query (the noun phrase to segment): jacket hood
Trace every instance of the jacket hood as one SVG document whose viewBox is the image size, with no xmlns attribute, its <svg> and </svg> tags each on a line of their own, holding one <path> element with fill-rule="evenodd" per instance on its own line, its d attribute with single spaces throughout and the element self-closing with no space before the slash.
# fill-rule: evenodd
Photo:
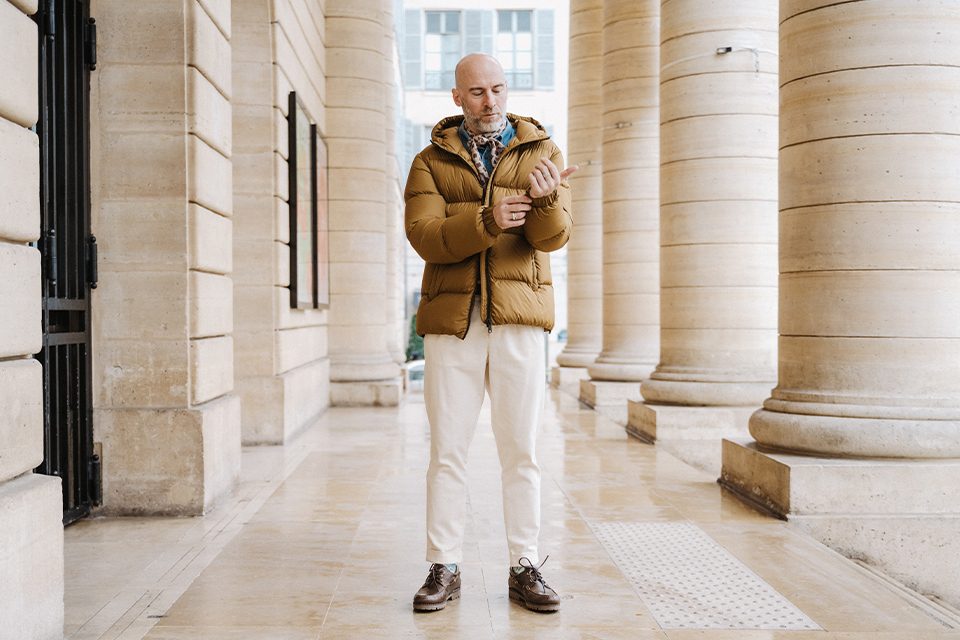
<svg viewBox="0 0 960 640">
<path fill-rule="evenodd" d="M 456 154 L 462 146 L 458 133 L 458 129 L 465 119 L 463 115 L 454 115 L 442 119 L 433 129 L 431 135 L 431 142 Z M 507 118 L 515 128 L 516 134 L 511 144 L 520 144 L 537 140 L 549 139 L 549 135 L 544 128 L 536 119 L 525 116 L 520 116 L 507 112 Z"/>
</svg>

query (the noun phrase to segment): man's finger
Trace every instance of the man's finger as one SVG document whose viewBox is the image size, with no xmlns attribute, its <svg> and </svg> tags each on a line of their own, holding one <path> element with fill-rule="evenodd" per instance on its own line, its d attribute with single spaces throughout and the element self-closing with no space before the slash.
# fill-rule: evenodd
<svg viewBox="0 0 960 640">
<path fill-rule="evenodd" d="M 560 172 L 560 178 L 563 179 L 567 178 L 570 175 L 578 170 L 579 170 L 579 165 L 573 165 Z"/>
</svg>

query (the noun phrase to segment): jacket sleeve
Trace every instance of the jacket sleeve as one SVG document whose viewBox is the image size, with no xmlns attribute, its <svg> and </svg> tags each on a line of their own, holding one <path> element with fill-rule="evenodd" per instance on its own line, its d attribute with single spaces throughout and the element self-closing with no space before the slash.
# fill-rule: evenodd
<svg viewBox="0 0 960 640">
<path fill-rule="evenodd" d="M 532 208 L 523 227 L 525 236 L 529 244 L 538 250 L 546 252 L 556 251 L 564 246 L 568 241 L 572 228 L 571 198 L 569 185 L 562 183 L 554 193 L 538 198 L 533 198 Z M 550 159 L 561 171 L 564 167 L 564 161 L 561 153 L 557 147 L 551 144 L 552 150 Z"/>
<path fill-rule="evenodd" d="M 447 216 L 447 204 L 437 187 L 434 175 L 420 153 L 413 161 L 404 194 L 405 204 L 405 229 L 408 240 L 419 255 L 428 263 L 443 264 L 457 263 L 490 247 L 496 240 L 499 230 L 496 226 L 492 229 L 484 223 L 484 209 L 478 206 L 475 210 L 464 211 L 452 216 Z"/>
</svg>

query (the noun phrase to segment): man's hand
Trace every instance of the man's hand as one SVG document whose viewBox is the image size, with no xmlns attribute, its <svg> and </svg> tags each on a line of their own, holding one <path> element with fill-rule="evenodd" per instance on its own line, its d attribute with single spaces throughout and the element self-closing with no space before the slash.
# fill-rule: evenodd
<svg viewBox="0 0 960 640">
<path fill-rule="evenodd" d="M 496 224 L 502 229 L 521 226 L 524 224 L 526 215 L 531 208 L 531 198 L 525 195 L 506 196 L 496 204 L 493 209 L 493 214 Z"/>
<path fill-rule="evenodd" d="M 549 158 L 544 157 L 539 161 L 537 165 L 528 177 L 530 185 L 529 193 L 531 197 L 538 198 L 552 194 L 569 175 L 578 170 L 579 166 L 575 165 L 567 168 L 561 172 Z"/>
</svg>

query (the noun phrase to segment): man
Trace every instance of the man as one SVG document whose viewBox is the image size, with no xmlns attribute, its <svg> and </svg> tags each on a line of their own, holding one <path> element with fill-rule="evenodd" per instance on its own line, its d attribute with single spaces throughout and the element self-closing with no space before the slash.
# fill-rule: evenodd
<svg viewBox="0 0 960 640">
<path fill-rule="evenodd" d="M 553 329 L 554 305 L 548 253 L 563 247 L 568 240 L 572 224 L 568 186 L 563 181 L 576 167 L 560 171 L 562 155 L 536 120 L 506 113 L 507 86 L 501 65 L 491 56 L 471 53 L 457 64 L 453 99 L 464 115 L 445 118 L 433 128 L 432 143 L 413 160 L 405 192 L 407 238 L 426 263 L 416 329 L 424 338 L 425 362 L 424 396 L 431 433 L 431 456 L 427 476 L 427 561 L 432 563 L 427 579 L 412 601 L 416 611 L 436 611 L 459 596 L 466 495 L 466 458 L 486 389 L 491 401 L 492 425 L 500 460 L 505 523 L 510 560 L 508 587 L 511 599 L 534 611 L 549 612 L 559 610 L 559 595 L 543 579 L 537 543 L 540 525 L 540 473 L 535 454 L 535 441 L 544 394 L 544 331 Z"/>
</svg>

